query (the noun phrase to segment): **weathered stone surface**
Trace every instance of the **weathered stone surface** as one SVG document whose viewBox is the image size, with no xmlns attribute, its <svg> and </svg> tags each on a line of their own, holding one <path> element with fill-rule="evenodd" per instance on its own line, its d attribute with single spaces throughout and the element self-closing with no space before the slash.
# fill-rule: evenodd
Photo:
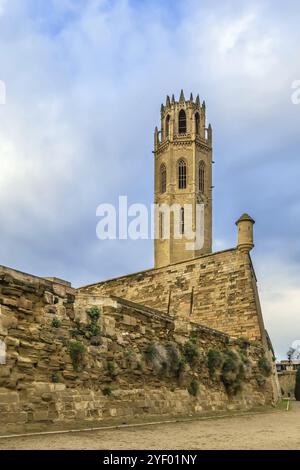
<svg viewBox="0 0 300 470">
<path fill-rule="evenodd" d="M 228 291 L 228 275 L 238 285 L 238 278 L 231 269 L 224 268 L 216 256 L 214 267 L 211 260 L 205 260 L 205 267 L 188 269 L 189 263 L 182 264 L 179 268 L 169 267 L 169 271 L 157 270 L 156 274 L 146 275 L 139 279 L 138 285 L 126 280 L 128 300 L 137 289 L 138 304 L 102 295 L 104 290 L 111 290 L 111 294 L 123 292 L 124 287 L 120 281 L 116 281 L 112 289 L 110 283 L 78 290 L 12 271 L 5 279 L 5 287 L 11 288 L 11 299 L 24 299 L 22 310 L 13 304 L 1 305 L 0 318 L 0 338 L 5 342 L 7 350 L 7 365 L 0 365 L 0 407 L 2 424 L 12 423 L 61 422 L 80 419 L 93 420 L 98 419 L 137 416 L 144 414 L 192 414 L 231 407 L 247 409 L 258 405 L 272 403 L 271 379 L 267 378 L 263 387 L 259 386 L 255 378 L 258 360 L 264 352 L 262 348 L 251 344 L 246 352 L 251 363 L 251 373 L 233 402 L 220 381 L 212 382 L 207 367 L 207 354 L 210 348 L 223 352 L 228 346 L 237 348 L 236 340 L 225 334 L 199 325 L 205 316 L 200 316 L 201 301 L 209 313 L 212 308 L 220 320 L 220 329 L 228 329 L 228 312 L 234 312 L 232 319 L 232 332 L 242 331 L 246 324 L 251 336 L 256 338 L 259 333 L 258 319 L 254 319 L 254 306 L 251 300 L 243 300 L 242 293 L 237 292 L 237 304 Z M 147 359 L 146 351 L 156 344 L 165 351 L 169 343 L 175 343 L 181 355 L 191 334 L 195 334 L 199 355 L 199 364 L 193 368 L 188 365 L 180 375 L 171 370 L 155 370 L 156 365 Z M 177 309 L 177 318 L 166 314 L 167 285 L 172 282 L 180 284 L 180 289 L 188 291 L 190 283 L 199 283 L 203 288 L 197 299 L 195 290 L 195 312 L 189 317 L 181 315 L 180 305 L 187 306 L 191 298 L 185 293 L 182 297 L 177 293 L 170 305 Z M 83 360 L 75 371 L 69 348 L 72 341 L 80 342 L 84 349 Z M 85 310 L 98 305 L 100 310 L 99 331 L 93 329 Z M 219 292 L 208 285 L 215 268 L 220 275 Z M 200 383 L 197 397 L 191 396 L 187 390 L 193 377 Z M 230 259 L 237 270 L 247 271 L 241 258 L 237 269 L 237 258 L 235 254 Z M 244 315 L 240 323 L 235 324 L 237 313 Z M 82 316 L 85 320 L 80 323 L 71 320 Z M 0 266 L 0 288 L 3 280 Z M 14 289 L 21 292 L 21 296 L 16 296 Z M 211 322 L 208 313 L 205 321 Z M 54 314 L 49 314 L 49 309 L 53 309 Z M 226 288 L 221 287 L 224 281 Z M 247 303 L 247 311 L 243 310 Z"/>
<path fill-rule="evenodd" d="M 32 362 L 30 358 L 29 357 L 25 357 L 19 356 L 18 361 L 18 365 L 23 367 L 23 366 L 27 367 L 31 367 L 32 366 Z"/>
<path fill-rule="evenodd" d="M 204 256 L 188 261 L 156 269 L 150 269 L 146 271 L 87 286 L 79 289 L 79 293 L 85 296 L 108 295 L 113 295 L 151 307 L 180 318 L 188 318 L 197 323 L 219 330 L 236 337 L 245 336 L 252 340 L 260 340 L 264 334 L 263 322 L 257 300 L 253 268 L 248 254 L 242 253 L 237 249 L 233 249 Z M 123 320 L 129 326 L 132 320 L 125 316 Z"/>
<path fill-rule="evenodd" d="M 19 346 L 20 342 L 17 338 L 8 336 L 5 338 L 5 342 L 7 346 L 12 346 L 14 348 Z"/>
<path fill-rule="evenodd" d="M 31 301 L 27 299 L 26 300 L 23 296 L 19 298 L 18 303 L 18 308 L 26 310 L 31 310 L 32 308 L 32 301 Z"/>
</svg>

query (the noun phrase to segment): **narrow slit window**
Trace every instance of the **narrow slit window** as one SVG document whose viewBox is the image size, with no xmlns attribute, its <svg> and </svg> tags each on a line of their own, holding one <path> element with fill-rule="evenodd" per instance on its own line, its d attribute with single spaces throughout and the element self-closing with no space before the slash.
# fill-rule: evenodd
<svg viewBox="0 0 300 470">
<path fill-rule="evenodd" d="M 185 220 L 184 209 L 185 208 L 181 207 L 180 212 L 180 232 L 183 236 L 184 233 L 185 227 Z"/>
<path fill-rule="evenodd" d="M 160 213 L 160 239 L 163 239 L 164 235 L 164 216 L 163 218 L 164 214 L 162 213 Z"/>
<path fill-rule="evenodd" d="M 186 188 L 187 172 L 186 164 L 184 160 L 180 160 L 178 166 L 178 185 L 179 189 L 184 189 Z"/>
</svg>

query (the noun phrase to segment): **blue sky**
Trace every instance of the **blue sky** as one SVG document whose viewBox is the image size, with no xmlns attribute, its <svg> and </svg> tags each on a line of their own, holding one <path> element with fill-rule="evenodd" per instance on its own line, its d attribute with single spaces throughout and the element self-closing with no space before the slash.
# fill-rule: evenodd
<svg viewBox="0 0 300 470">
<path fill-rule="evenodd" d="M 213 127 L 214 161 L 214 250 L 235 246 L 236 240 L 235 220 L 246 210 L 256 221 L 253 255 L 266 325 L 279 356 L 283 356 L 293 340 L 300 339 L 300 258 L 299 237 L 300 191 L 299 187 L 300 107 L 291 103 L 292 82 L 300 78 L 299 49 L 300 32 L 299 28 L 300 4 L 296 1 L 179 1 L 27 0 L 0 0 L 0 79 L 6 82 L 7 105 L 0 105 L 0 206 L 1 228 L 0 263 L 39 275 L 54 275 L 70 280 L 76 286 L 151 267 L 153 263 L 152 241 L 99 241 L 96 237 L 96 206 L 103 202 L 115 202 L 120 194 L 127 194 L 130 202 L 151 204 L 153 195 L 153 129 L 159 124 L 160 103 L 173 93 L 178 97 L 182 87 L 187 97 L 191 91 L 206 100 L 208 117 Z"/>
</svg>

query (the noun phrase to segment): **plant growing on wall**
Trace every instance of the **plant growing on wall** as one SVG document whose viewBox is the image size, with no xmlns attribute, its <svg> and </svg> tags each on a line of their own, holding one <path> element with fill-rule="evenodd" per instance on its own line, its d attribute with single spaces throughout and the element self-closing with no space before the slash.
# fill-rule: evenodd
<svg viewBox="0 0 300 470">
<path fill-rule="evenodd" d="M 93 336 L 99 336 L 101 333 L 101 329 L 99 325 L 97 323 L 91 322 L 88 328 L 90 332 L 92 335 Z"/>
<path fill-rule="evenodd" d="M 87 308 L 86 312 L 90 322 L 88 326 L 88 329 L 92 336 L 99 336 L 101 333 L 101 328 L 98 323 L 101 313 L 98 307 L 92 307 L 88 309 Z"/>
<path fill-rule="evenodd" d="M 54 328 L 59 328 L 61 325 L 61 321 L 56 317 L 55 316 L 52 320 L 51 325 Z"/>
<path fill-rule="evenodd" d="M 207 357 L 207 362 L 210 378 L 214 377 L 216 370 L 221 368 L 223 364 L 223 358 L 222 354 L 218 351 L 214 350 L 209 350 Z"/>
<path fill-rule="evenodd" d="M 230 349 L 227 349 L 224 354 L 224 360 L 221 373 L 221 378 L 224 385 L 226 389 L 229 394 L 235 394 L 240 388 L 243 381 L 245 377 L 245 370 L 244 365 L 238 354 L 234 351 Z"/>
<path fill-rule="evenodd" d="M 57 373 L 53 373 L 51 376 L 51 382 L 54 383 L 58 383 L 59 381 L 59 377 Z"/>
<path fill-rule="evenodd" d="M 157 345 L 153 343 L 152 343 L 148 345 L 145 351 L 145 355 L 147 360 L 150 362 L 151 362 L 156 358 L 158 354 L 157 349 Z"/>
<path fill-rule="evenodd" d="M 297 401 L 300 401 L 300 368 L 298 368 L 296 375 L 295 392 L 295 397 Z"/>
<path fill-rule="evenodd" d="M 146 348 L 145 352 L 145 356 L 147 361 L 152 367 L 156 374 L 160 374 L 179 377 L 179 376 L 183 371 L 185 367 L 186 362 L 185 357 L 183 357 L 177 344 L 170 341 L 165 344 L 156 343 L 152 343 Z"/>
<path fill-rule="evenodd" d="M 238 340 L 239 344 L 242 349 L 247 349 L 250 345 L 251 344 L 247 337 L 241 336 L 243 337 L 239 337 Z"/>
<path fill-rule="evenodd" d="M 96 322 L 99 320 L 100 316 L 100 309 L 97 307 L 92 307 L 88 309 L 87 308 L 86 312 L 91 321 Z"/>
<path fill-rule="evenodd" d="M 175 375 L 179 375 L 178 374 L 183 365 L 183 359 L 181 356 L 180 352 L 176 343 L 174 342 L 168 342 L 166 345 L 167 355 L 168 361 L 167 359 L 168 367 L 169 371 L 175 373 Z"/>
<path fill-rule="evenodd" d="M 107 366 L 107 370 L 110 376 L 114 376 L 116 373 L 116 365 L 114 361 L 108 361 Z"/>
<path fill-rule="evenodd" d="M 75 328 L 70 330 L 70 333 L 71 337 L 76 338 L 79 336 L 84 336 L 85 334 L 85 332 L 82 324 L 79 318 L 76 318 L 74 321 Z"/>
<path fill-rule="evenodd" d="M 75 341 L 75 340 L 70 342 L 69 349 L 71 359 L 74 370 L 79 371 L 83 369 L 83 365 L 85 350 L 85 346 L 79 341 Z"/>
<path fill-rule="evenodd" d="M 163 344 L 157 343 L 152 343 L 148 345 L 145 351 L 145 356 L 148 364 L 152 366 L 153 371 L 157 374 L 165 375 L 168 371 L 168 360 L 169 362 L 168 352 L 166 348 Z"/>
<path fill-rule="evenodd" d="M 270 376 L 272 372 L 272 368 L 270 363 L 265 356 L 263 356 L 259 359 L 258 363 L 258 367 L 263 376 L 268 377 Z"/>
<path fill-rule="evenodd" d="M 196 343 L 196 339 L 195 338 L 191 338 L 185 343 L 183 352 L 186 360 L 190 365 L 190 366 L 194 366 L 196 362 L 199 357 L 199 350 Z"/>
<path fill-rule="evenodd" d="M 266 378 L 261 374 L 257 374 L 255 378 L 258 385 L 258 386 L 263 387 L 261 386 L 265 385 L 266 381 Z"/>
<path fill-rule="evenodd" d="M 193 396 L 197 396 L 199 392 L 199 384 L 197 380 L 193 379 L 190 384 L 188 388 L 188 390 L 189 394 Z"/>
<path fill-rule="evenodd" d="M 103 388 L 102 392 L 104 396 L 111 396 L 112 394 L 112 389 L 110 387 L 107 387 Z"/>
</svg>

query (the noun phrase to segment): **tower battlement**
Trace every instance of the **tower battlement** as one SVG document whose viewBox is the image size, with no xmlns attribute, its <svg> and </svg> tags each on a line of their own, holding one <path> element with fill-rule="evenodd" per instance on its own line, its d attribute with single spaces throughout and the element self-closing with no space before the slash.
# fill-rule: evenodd
<svg viewBox="0 0 300 470">
<path fill-rule="evenodd" d="M 156 126 L 155 131 L 155 148 L 158 149 L 158 147 L 166 142 L 174 140 L 187 138 L 200 141 L 210 146 L 212 138 L 212 131 L 210 123 L 206 128 L 206 105 L 205 101 L 201 102 L 198 94 L 195 101 L 191 92 L 189 100 L 186 100 L 182 89 L 178 101 L 175 100 L 174 93 L 171 98 L 167 95 L 165 105 L 161 103 L 161 122 L 160 131 Z"/>
</svg>

